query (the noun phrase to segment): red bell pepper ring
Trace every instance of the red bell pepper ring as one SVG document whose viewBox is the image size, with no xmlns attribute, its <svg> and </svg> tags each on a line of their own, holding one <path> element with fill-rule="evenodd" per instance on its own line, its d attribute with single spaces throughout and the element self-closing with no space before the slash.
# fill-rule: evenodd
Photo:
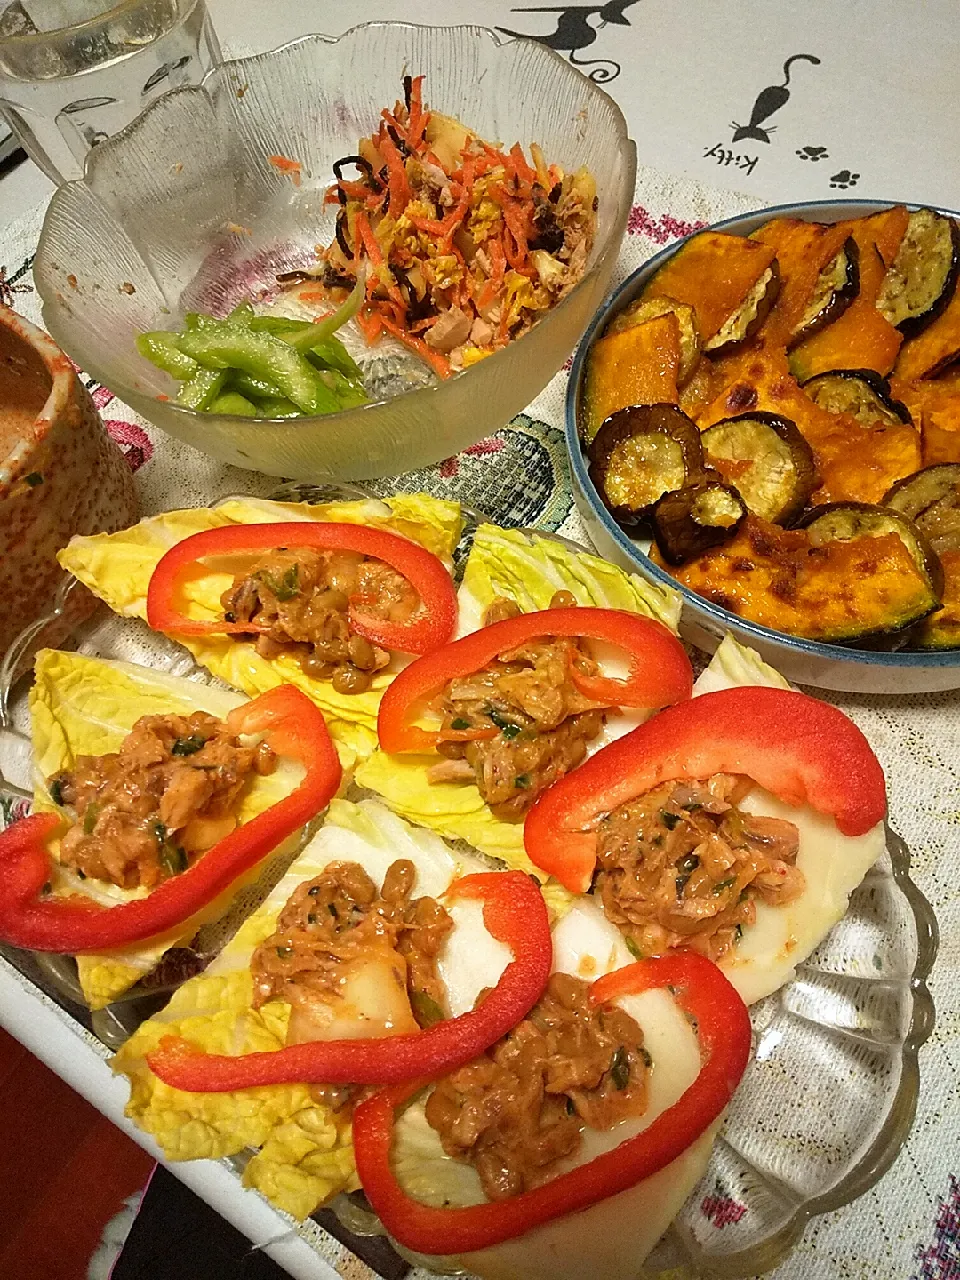
<svg viewBox="0 0 960 1280">
<path fill-rule="evenodd" d="M 478 672 L 500 654 L 536 638 L 552 636 L 585 637 L 605 641 L 626 651 L 631 661 L 626 679 L 586 675 L 571 667 L 571 680 L 582 694 L 602 704 L 654 709 L 691 697 L 692 671 L 681 641 L 659 622 L 625 611 L 587 607 L 569 607 L 529 613 L 488 625 L 413 663 L 399 674 L 382 697 L 378 718 L 378 734 L 381 748 L 388 753 L 429 752 L 436 747 L 440 730 L 430 732 L 408 722 L 421 702 L 441 691 L 451 679 Z"/>
<path fill-rule="evenodd" d="M 187 617 L 177 603 L 184 582 L 203 558 L 256 553 L 287 547 L 350 551 L 381 560 L 403 576 L 420 598 L 421 605 L 406 622 L 390 622 L 363 609 L 373 601 L 358 595 L 350 599 L 349 622 L 355 633 L 388 650 L 417 655 L 431 652 L 447 643 L 455 630 L 457 613 L 456 591 L 449 571 L 437 556 L 409 538 L 387 531 L 354 524 L 303 521 L 252 525 L 238 524 L 201 531 L 178 542 L 160 559 L 150 579 L 147 597 L 147 622 L 153 629 L 181 636 L 202 636 L 220 634 L 247 634 L 266 629 L 255 622 L 231 623 L 223 619 L 206 621 Z"/>
<path fill-rule="evenodd" d="M 365 1194 L 389 1234 L 406 1248 L 429 1255 L 457 1255 L 495 1246 L 560 1217 L 583 1210 L 654 1175 L 678 1157 L 709 1128 L 727 1106 L 746 1068 L 751 1044 L 751 1026 L 746 1007 L 734 988 L 712 962 L 692 952 L 640 961 L 599 979 L 590 989 L 590 1000 L 603 1005 L 621 996 L 669 986 L 680 1009 L 695 1018 L 703 1066 L 691 1086 L 644 1131 L 599 1156 L 534 1189 L 503 1200 L 462 1207 L 432 1207 L 414 1199 L 401 1188 L 391 1167 L 390 1152 L 396 1110 L 425 1085 L 425 1080 L 384 1089 L 358 1104 L 353 1116 L 353 1138 L 357 1172 Z"/>
<path fill-rule="evenodd" d="M 294 791 L 216 843 L 187 870 L 161 883 L 147 897 L 107 908 L 73 899 L 41 898 L 42 889 L 51 877 L 51 859 L 44 842 L 63 821 L 56 813 L 36 813 L 0 833 L 0 941 L 38 951 L 74 954 L 106 952 L 154 937 L 183 923 L 218 897 L 291 835 L 325 809 L 340 785 L 341 767 L 320 710 L 294 686 L 282 685 L 229 712 L 225 722 L 235 734 L 261 734 L 276 752 L 303 764 L 306 773 Z"/>
<path fill-rule="evenodd" d="M 152 1072 L 168 1085 L 191 1092 L 227 1092 L 256 1086 L 307 1082 L 324 1083 L 384 1084 L 447 1073 L 475 1058 L 514 1027 L 528 1013 L 545 989 L 552 965 L 552 944 L 546 907 L 535 881 L 519 871 L 471 874 L 454 882 L 445 894 L 447 900 L 467 898 L 482 901 L 484 924 L 490 933 L 514 952 L 498 983 L 475 1009 L 416 1033 L 393 1036 L 311 1042 L 237 1056 L 207 1054 L 185 1039 L 166 1037 L 146 1059 Z"/>
<path fill-rule="evenodd" d="M 887 808 L 883 771 L 862 732 L 840 710 L 797 691 L 765 687 L 740 687 L 701 695 L 662 712 L 605 748 L 542 793 L 527 815 L 524 830 L 525 849 L 533 862 L 575 893 L 587 892 L 596 866 L 596 825 L 601 817 L 666 781 L 707 778 L 717 773 L 743 774 L 791 805 L 808 805 L 833 817 L 840 832 L 850 836 L 862 835 L 883 819 Z"/>
</svg>

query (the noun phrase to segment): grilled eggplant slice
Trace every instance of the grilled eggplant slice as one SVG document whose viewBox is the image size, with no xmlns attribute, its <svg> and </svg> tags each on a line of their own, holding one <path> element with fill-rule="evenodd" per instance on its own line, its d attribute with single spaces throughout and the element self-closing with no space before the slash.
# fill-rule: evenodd
<svg viewBox="0 0 960 1280">
<path fill-rule="evenodd" d="M 884 505 L 892 508 L 911 520 L 915 520 L 926 511 L 954 492 L 960 492 L 960 464 L 942 464 L 924 468 L 894 485 L 884 498 Z"/>
<path fill-rule="evenodd" d="M 677 565 L 727 541 L 734 536 L 748 513 L 745 503 L 736 489 L 720 480 L 707 478 L 688 485 L 676 491 L 665 493 L 655 506 L 653 514 L 655 540 L 663 558 L 669 565 Z"/>
<path fill-rule="evenodd" d="M 905 342 L 896 361 L 894 372 L 901 379 L 905 381 L 936 378 L 960 359 L 960 289 L 957 289 L 942 312 L 922 331 Z"/>
<path fill-rule="evenodd" d="M 897 426 L 902 423 L 913 425 L 912 417 L 906 405 L 893 397 L 888 379 L 872 370 L 866 369 L 836 370 L 815 376 L 802 384 L 805 392 L 818 406 L 832 413 L 847 413 L 864 425 Z"/>
<path fill-rule="evenodd" d="M 904 206 L 897 206 L 882 212 L 842 224 L 848 235 L 855 239 L 859 252 L 859 290 L 855 299 L 838 318 L 794 347 L 790 357 L 790 371 L 802 382 L 819 373 L 844 368 L 871 368 L 885 375 L 892 370 L 904 337 L 876 308 L 876 299 L 889 265 L 894 261 L 907 226 L 909 216 Z"/>
<path fill-rule="evenodd" d="M 787 525 L 801 514 L 817 482 L 813 451 L 792 420 L 765 412 L 753 412 L 721 421 L 702 432 L 701 443 L 707 464 L 716 469 L 728 483 L 735 487 L 751 513 L 775 524 Z"/>
<path fill-rule="evenodd" d="M 856 240 L 852 236 L 847 238 L 841 249 L 822 269 L 807 305 L 790 335 L 788 350 L 795 346 L 839 317 L 847 308 L 858 294 L 860 286 L 859 251 Z"/>
<path fill-rule="evenodd" d="M 916 567 L 927 580 L 931 595 L 930 611 L 939 605 L 943 589 L 943 572 L 938 558 L 929 541 L 916 524 L 898 511 L 890 507 L 851 502 L 829 504 L 816 508 L 807 515 L 802 524 L 814 547 L 835 541 L 850 541 L 866 537 L 879 538 L 891 533 L 897 535 L 909 553 Z"/>
<path fill-rule="evenodd" d="M 941 557 L 946 552 L 960 552 L 960 464 L 953 463 L 927 467 L 893 487 L 886 496 L 885 504 L 916 522 L 917 526 L 930 542 L 935 552 Z"/>
<path fill-rule="evenodd" d="M 704 231 L 687 239 L 657 272 L 644 289 L 643 298 L 666 297 L 691 305 L 696 312 L 698 332 L 705 344 L 710 342 L 731 317 L 740 310 L 775 260 L 775 248 L 749 238 L 709 231 Z"/>
<path fill-rule="evenodd" d="M 700 434 L 695 424 L 675 406 L 668 403 L 622 408 L 604 422 L 588 449 L 590 479 L 615 519 L 624 527 L 634 528 L 647 520 L 655 503 L 666 493 L 683 487 L 702 472 L 703 460 Z"/>
<path fill-rule="evenodd" d="M 678 394 L 678 373 L 681 362 L 681 335 L 677 314 L 668 311 L 662 315 L 615 332 L 608 332 L 594 344 L 589 352 L 582 405 L 581 433 L 588 442 L 594 437 L 604 421 L 616 411 L 634 405 L 662 403 L 676 403 Z"/>
<path fill-rule="evenodd" d="M 714 335 L 705 342 L 703 349 L 713 355 L 719 355 L 747 342 L 760 329 L 777 299 L 780 286 L 779 266 L 775 258 L 745 297 L 742 303 L 724 322 Z"/>
<path fill-rule="evenodd" d="M 675 315 L 679 326 L 680 360 L 677 376 L 678 385 L 682 387 L 691 377 L 700 359 L 701 345 L 694 308 L 688 304 L 668 297 L 637 299 L 611 320 L 606 329 L 606 335 L 620 333 L 654 319 L 670 314 Z"/>
<path fill-rule="evenodd" d="M 928 208 L 922 208 L 910 213 L 907 228 L 895 259 L 883 278 L 876 304 L 882 315 L 906 336 L 915 336 L 935 320 L 945 308 L 955 292 L 960 268 L 960 229 L 954 221 Z"/>
</svg>

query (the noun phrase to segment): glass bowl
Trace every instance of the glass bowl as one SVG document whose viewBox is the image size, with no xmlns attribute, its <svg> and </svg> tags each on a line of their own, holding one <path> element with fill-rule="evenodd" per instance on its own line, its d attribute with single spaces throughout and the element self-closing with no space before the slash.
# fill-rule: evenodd
<svg viewBox="0 0 960 1280">
<path fill-rule="evenodd" d="M 228 464 L 307 481 L 383 476 L 429 465 L 491 434 L 531 401 L 564 363 L 607 289 L 634 193 L 635 151 L 619 108 L 603 91 L 549 49 L 534 41 L 506 40 L 480 26 L 427 27 L 398 23 L 370 23 L 334 39 L 312 34 L 272 52 L 221 64 L 199 86 L 175 89 L 154 102 L 135 122 L 89 154 L 84 178 L 59 188 L 47 212 L 33 269 L 47 329 L 79 364 L 152 423 Z M 459 117 L 486 139 L 541 145 L 548 160 L 571 170 L 585 164 L 595 176 L 599 201 L 596 239 L 583 280 L 522 338 L 454 378 L 334 415 L 286 420 L 255 420 L 195 412 L 172 403 L 176 384 L 137 353 L 133 339 L 143 330 L 176 327 L 188 309 L 224 314 L 239 300 L 276 291 L 276 274 L 315 262 L 315 245 L 332 240 L 334 207 L 322 201 L 336 159 L 355 152 L 359 138 L 375 129 L 382 108 L 397 100 L 406 73 L 424 73 L 426 100 L 438 110 Z M 297 159 L 303 167 L 299 187 L 267 160 L 277 154 Z"/>
<path fill-rule="evenodd" d="M 910 878 L 908 846 L 888 828 L 886 851 L 851 896 L 848 912 L 786 986 L 752 1007 L 753 1049 L 745 1077 L 729 1109 L 703 1178 L 636 1280 L 695 1280 L 699 1277 L 747 1278 L 772 1268 L 788 1254 L 813 1216 L 837 1209 L 864 1194 L 889 1168 L 911 1129 L 919 1088 L 917 1053 L 933 1028 L 934 1010 L 925 982 L 938 950 L 937 924 L 932 908 Z M 102 1045 L 114 1050 L 165 1001 L 177 981 L 168 974 L 138 987 L 92 1017 L 79 1003 L 73 961 L 1 948 L 2 954 L 36 985 L 92 1030 Z M 25 686 L 19 654 L 29 647 L 32 629 L 27 629 L 0 667 L 0 801 L 5 821 L 29 805 L 32 771 Z M 103 606 L 94 617 L 74 630 L 72 644 L 85 654 L 141 663 L 203 681 L 213 680 L 180 645 L 150 631 L 142 621 L 117 617 Z M 339 1196 L 316 1220 L 329 1228 L 331 1210 L 345 1230 L 360 1237 L 386 1234 L 360 1194 Z M 287 484 L 269 496 L 276 501 L 311 502 L 373 496 L 361 487 Z M 198 940 L 181 962 L 199 969 L 224 940 L 223 933 Z M 457 1272 L 443 1259 L 411 1256 L 419 1277 Z M 455 562 L 461 569 L 480 514 L 468 509 Z M 287 1221 L 309 1241 L 316 1238 L 317 1221 Z M 239 1177 L 245 1160 L 241 1155 L 224 1161 Z"/>
<path fill-rule="evenodd" d="M 627 568 L 680 592 L 684 600 L 680 634 L 697 646 L 712 652 L 727 632 L 752 648 L 793 682 L 837 691 L 904 695 L 960 688 L 960 650 L 936 652 L 911 651 L 887 652 L 803 639 L 750 622 L 694 593 L 653 562 L 645 553 L 645 544 L 637 544 L 613 519 L 591 481 L 578 430 L 579 411 L 589 349 L 613 316 L 639 296 L 651 277 L 679 247 L 679 242 L 654 256 L 612 292 L 592 321 L 575 357 L 567 392 L 565 432 L 575 500 L 589 533 L 602 555 Z M 896 202 L 845 199 L 775 206 L 718 222 L 709 229 L 746 236 L 773 217 L 796 218 L 823 223 L 868 215 L 889 207 Z M 960 217 L 956 212 L 940 210 L 952 218 Z"/>
</svg>

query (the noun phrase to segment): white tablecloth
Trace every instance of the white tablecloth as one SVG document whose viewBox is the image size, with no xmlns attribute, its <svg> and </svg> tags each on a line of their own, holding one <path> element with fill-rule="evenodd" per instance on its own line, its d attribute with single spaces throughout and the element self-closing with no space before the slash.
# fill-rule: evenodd
<svg viewBox="0 0 960 1280">
<path fill-rule="evenodd" d="M 960 155 L 955 144 L 960 11 L 955 0 L 923 0 L 907 6 L 892 0 L 812 0 L 790 6 L 762 0 L 641 0 L 540 9 L 495 2 L 474 5 L 424 0 L 414 11 L 400 1 L 311 3 L 306 0 L 208 0 L 226 52 L 268 48 L 313 29 L 334 33 L 373 18 L 476 23 L 552 39 L 559 52 L 579 62 L 618 99 L 629 121 L 641 162 L 636 203 L 618 275 L 695 225 L 760 205 L 849 194 L 891 201 L 905 199 L 960 209 Z M 931 984 L 938 1011 L 937 1031 L 921 1054 L 922 1090 L 915 1130 L 892 1170 L 857 1203 L 814 1221 L 776 1280 L 868 1279 L 957 1280 L 960 1275 L 960 1102 L 955 1091 L 960 1063 L 960 892 L 958 888 L 960 813 L 960 694 L 908 699 L 835 698 L 863 726 L 889 773 L 892 821 L 914 851 L 914 877 L 937 911 L 942 933 L 941 953 Z M 561 373 L 512 428 L 423 475 L 428 486 L 460 485 L 475 504 L 497 511 L 496 493 L 509 459 L 542 469 L 543 502 L 527 519 L 577 535 L 559 432 L 565 376 Z M 276 482 L 224 468 L 180 446 L 175 450 L 103 389 L 93 389 L 104 418 L 139 470 L 146 510 L 204 501 L 239 487 L 267 492 Z M 28 268 L 50 184 L 28 163 L 0 180 L 1 281 L 13 282 L 12 305 L 37 317 Z M 323 1253 L 343 1276 L 371 1273 L 329 1244 Z M 318 1258 L 316 1276 L 333 1275 Z"/>
</svg>

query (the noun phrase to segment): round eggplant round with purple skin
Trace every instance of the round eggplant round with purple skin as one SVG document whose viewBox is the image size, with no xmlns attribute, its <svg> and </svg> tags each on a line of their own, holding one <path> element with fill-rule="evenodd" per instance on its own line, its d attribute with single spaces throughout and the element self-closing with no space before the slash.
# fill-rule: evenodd
<svg viewBox="0 0 960 1280">
<path fill-rule="evenodd" d="M 816 469 L 812 449 L 792 420 L 760 410 L 723 420 L 706 429 L 700 437 L 706 463 L 720 473 L 725 482 L 735 487 L 750 512 L 773 524 L 788 525 L 799 516 L 805 507 L 816 484 Z"/>
<path fill-rule="evenodd" d="M 737 490 L 720 479 L 707 476 L 676 491 L 666 493 L 657 503 L 653 512 L 654 536 L 658 548 L 667 564 L 678 565 L 699 555 L 733 537 L 748 514 L 747 506 Z"/>
<path fill-rule="evenodd" d="M 858 295 L 860 286 L 859 259 L 859 248 L 853 236 L 847 238 L 840 250 L 821 270 L 807 306 L 793 330 L 787 345 L 788 351 L 839 317 Z"/>
<path fill-rule="evenodd" d="M 881 314 L 906 337 L 916 336 L 939 316 L 954 295 L 960 273 L 960 228 L 955 221 L 928 208 L 922 208 L 910 213 L 907 228 L 896 256 L 882 281 L 876 305 Z"/>
<path fill-rule="evenodd" d="M 704 351 L 711 356 L 726 354 L 749 341 L 760 329 L 779 296 L 781 280 L 778 261 L 774 259 L 740 305 L 724 322 L 718 331 L 704 345 Z"/>
<path fill-rule="evenodd" d="M 894 485 L 885 496 L 883 503 L 916 522 L 918 528 L 928 539 L 937 555 L 945 551 L 960 551 L 960 464 L 946 463 L 925 468 Z"/>
<path fill-rule="evenodd" d="M 590 479 L 614 517 L 623 527 L 633 529 L 647 521 L 654 505 L 665 493 L 682 488 L 703 471 L 703 457 L 700 433 L 696 425 L 673 404 L 656 404 L 630 407 L 616 411 L 605 420 L 587 450 Z"/>
<path fill-rule="evenodd" d="M 907 406 L 893 397 L 888 379 L 875 371 L 868 369 L 841 369 L 815 375 L 801 384 L 803 390 L 819 407 L 829 412 L 849 414 L 865 426 L 881 425 L 892 426 L 902 423 L 913 425 L 913 419 Z"/>
<path fill-rule="evenodd" d="M 874 537 L 893 532 L 899 537 L 930 589 L 930 610 L 939 606 L 943 596 L 944 578 L 942 566 L 928 538 L 914 522 L 892 507 L 853 502 L 826 504 L 815 508 L 804 517 L 799 527 L 806 529 L 811 541 L 815 545 L 836 540 L 844 541 L 864 537 Z"/>
</svg>

